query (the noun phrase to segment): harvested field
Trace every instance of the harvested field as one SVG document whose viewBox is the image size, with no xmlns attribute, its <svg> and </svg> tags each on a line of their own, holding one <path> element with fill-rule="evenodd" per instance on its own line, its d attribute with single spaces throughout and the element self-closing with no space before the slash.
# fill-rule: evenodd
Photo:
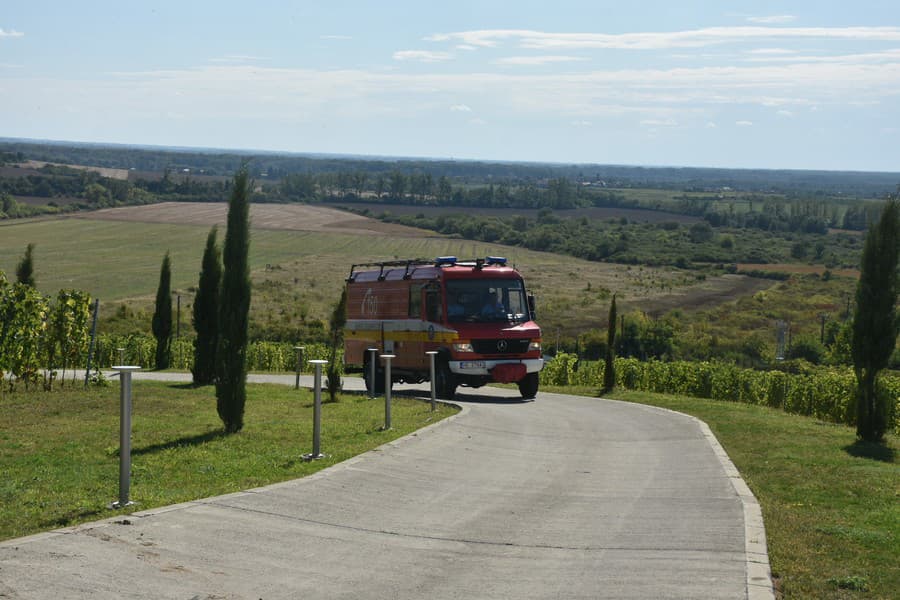
<svg viewBox="0 0 900 600">
<path fill-rule="evenodd" d="M 399 225 L 383 223 L 374 219 L 335 209 L 316 205 L 296 204 L 252 204 L 250 208 L 251 227 L 255 229 L 296 231 L 401 237 L 440 237 L 439 234 Z M 167 202 L 141 206 L 114 208 L 76 214 L 71 217 L 81 219 L 210 226 L 215 225 L 225 226 L 228 206 L 224 203 L 201 203 Z"/>
<path fill-rule="evenodd" d="M 95 172 L 106 178 L 123 180 L 127 180 L 129 171 L 126 169 L 119 169 L 80 165 L 47 162 L 43 161 L 29 160 L 22 164 L 23 167 L 33 169 L 39 169 L 47 165 L 59 166 L 77 170 L 81 170 Z"/>
</svg>

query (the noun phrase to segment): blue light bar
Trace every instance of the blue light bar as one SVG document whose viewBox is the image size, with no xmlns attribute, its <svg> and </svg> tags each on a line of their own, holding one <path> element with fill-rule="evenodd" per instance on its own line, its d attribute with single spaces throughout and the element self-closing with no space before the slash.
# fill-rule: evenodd
<svg viewBox="0 0 900 600">
<path fill-rule="evenodd" d="M 444 256 L 442 257 L 437 257 L 435 260 L 435 266 L 442 266 L 455 265 L 457 261 L 457 257 L 453 256 Z"/>
<path fill-rule="evenodd" d="M 507 262 L 507 258 L 503 257 L 489 256 L 486 259 L 486 264 L 489 266 L 495 265 L 506 266 Z"/>
</svg>

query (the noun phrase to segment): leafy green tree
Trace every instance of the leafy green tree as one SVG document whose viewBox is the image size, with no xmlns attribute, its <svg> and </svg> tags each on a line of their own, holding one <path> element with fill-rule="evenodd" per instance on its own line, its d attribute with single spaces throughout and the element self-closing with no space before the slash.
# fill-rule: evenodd
<svg viewBox="0 0 900 600">
<path fill-rule="evenodd" d="M 161 268 L 155 304 L 155 311 L 152 318 L 152 332 L 157 341 L 155 363 L 156 369 L 160 370 L 168 368 L 170 363 L 172 330 L 171 270 L 171 263 L 168 251 L 164 257 Z"/>
<path fill-rule="evenodd" d="M 226 233 L 223 252 L 224 271 L 222 282 L 219 317 L 220 329 L 216 355 L 216 384 L 217 410 L 227 433 L 236 433 L 243 428 L 243 419 L 246 400 L 246 379 L 247 371 L 246 358 L 248 339 L 248 319 L 251 294 L 251 287 L 248 260 L 250 239 L 249 222 L 249 199 L 250 189 L 247 166 L 243 165 L 234 177 L 233 188 L 229 202 Z"/>
<path fill-rule="evenodd" d="M 33 252 L 34 246 L 34 243 L 29 243 L 21 260 L 18 264 L 16 272 L 17 282 L 35 288 Z"/>
<path fill-rule="evenodd" d="M 607 334 L 607 344 L 604 368 L 603 392 L 608 392 L 614 389 L 615 385 L 615 369 L 614 365 L 615 353 L 615 343 L 617 319 L 616 297 L 614 293 L 611 303 L 609 312 Z"/>
<path fill-rule="evenodd" d="M 193 325 L 197 335 L 194 342 L 194 363 L 192 371 L 193 381 L 195 385 L 209 385 L 215 382 L 216 350 L 218 340 L 220 292 L 222 276 L 221 251 L 217 243 L 217 226 L 209 231 L 203 256 L 197 292 L 193 307 Z"/>
<path fill-rule="evenodd" d="M 337 394 L 340 390 L 341 386 L 340 368 L 338 364 L 338 351 L 343 341 L 343 330 L 346 323 L 346 313 L 347 293 L 345 287 L 339 300 L 333 310 L 330 321 L 330 338 L 329 361 L 327 369 L 327 373 L 328 383 L 327 387 L 331 402 L 337 401 Z"/>
<path fill-rule="evenodd" d="M 885 398 L 879 396 L 877 388 L 878 373 L 886 367 L 895 346 L 898 333 L 898 318 L 895 307 L 900 289 L 897 270 L 900 256 L 900 200 L 896 194 L 888 200 L 877 223 L 871 228 L 866 237 L 861 263 L 861 271 L 856 293 L 856 306 L 853 324 L 852 353 L 854 368 L 858 383 L 857 406 L 857 436 L 866 441 L 881 441 L 888 426 L 888 406 Z"/>
</svg>

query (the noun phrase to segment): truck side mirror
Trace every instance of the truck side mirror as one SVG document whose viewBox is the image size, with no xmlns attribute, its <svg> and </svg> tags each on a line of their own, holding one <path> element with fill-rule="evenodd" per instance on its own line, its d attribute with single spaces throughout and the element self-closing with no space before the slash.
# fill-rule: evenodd
<svg viewBox="0 0 900 600">
<path fill-rule="evenodd" d="M 536 320 L 536 302 L 534 294 L 527 294 L 527 298 L 530 314 L 530 320 Z"/>
</svg>

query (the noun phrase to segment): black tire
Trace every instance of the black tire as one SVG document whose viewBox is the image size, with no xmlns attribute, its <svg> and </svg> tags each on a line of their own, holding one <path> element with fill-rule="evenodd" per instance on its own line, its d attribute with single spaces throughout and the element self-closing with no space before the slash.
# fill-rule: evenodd
<svg viewBox="0 0 900 600">
<path fill-rule="evenodd" d="M 435 391 L 437 398 L 448 400 L 452 400 L 455 396 L 457 385 L 456 379 L 454 375 L 450 370 L 446 360 L 439 360 L 435 368 Z"/>
<path fill-rule="evenodd" d="M 364 370 L 363 374 L 367 392 L 371 396 L 375 396 L 384 393 L 384 380 L 385 376 L 383 368 L 379 368 L 376 366 L 375 374 L 374 391 L 371 379 L 371 368 L 370 361 L 366 359 L 364 366 Z"/>
<path fill-rule="evenodd" d="M 522 379 L 518 383 L 518 388 L 523 399 L 532 399 L 536 397 L 539 387 L 539 373 L 535 372 L 533 373 L 529 373 Z"/>
</svg>

